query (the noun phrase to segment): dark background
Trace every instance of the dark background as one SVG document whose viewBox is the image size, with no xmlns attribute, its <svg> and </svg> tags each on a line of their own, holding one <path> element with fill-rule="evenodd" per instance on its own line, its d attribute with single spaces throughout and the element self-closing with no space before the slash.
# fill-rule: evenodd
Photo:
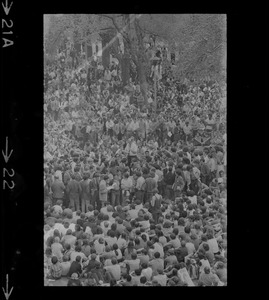
<svg viewBox="0 0 269 300">
<path fill-rule="evenodd" d="M 261 273 L 260 268 L 266 270 L 266 245 L 260 242 L 267 240 L 266 236 L 259 237 L 260 230 L 267 236 L 267 228 L 260 223 L 267 218 L 266 204 L 268 177 L 266 170 L 268 155 L 268 86 L 266 75 L 268 68 L 268 16 L 265 15 L 266 7 L 262 7 L 256 13 L 251 6 L 247 13 L 245 7 L 229 10 L 224 7 L 206 9 L 203 3 L 201 7 L 194 6 L 186 9 L 181 5 L 167 5 L 167 10 L 156 2 L 145 9 L 145 5 L 127 3 L 127 8 L 118 3 L 110 3 L 110 7 L 101 3 L 95 8 L 91 2 L 83 6 L 72 2 L 67 12 L 68 1 L 61 5 L 38 2 L 14 1 L 9 14 L 6 18 L 1 6 L 1 17 L 7 20 L 13 19 L 13 34 L 6 37 L 14 40 L 14 45 L 1 49 L 1 149 L 5 150 L 5 136 L 9 137 L 9 148 L 14 150 L 7 165 L 1 156 L 1 163 L 7 170 L 14 169 L 16 175 L 7 182 L 15 181 L 15 187 L 13 191 L 1 189 L 1 286 L 5 287 L 6 274 L 9 274 L 9 286 L 15 287 L 9 299 L 21 299 L 25 296 L 37 298 L 55 298 L 76 296 L 77 292 L 70 288 L 43 288 L 43 104 L 43 13 L 93 13 L 97 12 L 116 13 L 124 11 L 138 13 L 170 13 L 227 13 L 228 33 L 228 66 L 227 70 L 228 102 L 228 271 L 228 287 L 209 289 L 215 293 L 214 298 L 227 297 L 228 293 L 235 296 L 253 291 L 257 297 L 262 291 L 260 287 L 268 285 L 268 271 Z M 197 293 L 198 298 L 204 294 L 210 296 L 207 288 L 187 289 L 187 294 Z M 136 291 L 142 295 L 140 288 L 128 292 L 124 288 L 118 292 L 113 290 L 117 296 L 129 297 Z M 98 295 L 103 296 L 103 292 L 109 289 L 98 289 Z M 172 293 L 179 296 L 183 289 L 179 289 Z M 91 292 L 86 288 L 81 289 L 91 297 Z M 156 288 L 149 291 L 155 294 Z M 161 289 L 166 295 L 168 290 Z"/>
</svg>

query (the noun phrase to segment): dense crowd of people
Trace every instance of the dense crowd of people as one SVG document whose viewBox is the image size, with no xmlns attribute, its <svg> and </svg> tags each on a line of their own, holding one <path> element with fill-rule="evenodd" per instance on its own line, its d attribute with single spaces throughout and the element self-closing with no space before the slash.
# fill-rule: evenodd
<svg viewBox="0 0 269 300">
<path fill-rule="evenodd" d="M 114 61 L 105 69 L 97 58 L 86 61 L 72 50 L 60 52 L 55 61 L 45 66 L 44 87 L 44 265 L 45 285 L 51 285 L 54 279 L 66 278 L 69 286 L 159 286 L 227 285 L 227 248 L 226 229 L 227 225 L 226 202 L 227 194 L 226 173 L 226 88 L 208 79 L 198 84 L 185 80 L 181 82 L 174 79 L 171 70 L 163 69 L 157 83 L 156 100 L 153 81 L 149 78 L 146 100 L 135 76 L 124 85 L 119 64 Z"/>
</svg>

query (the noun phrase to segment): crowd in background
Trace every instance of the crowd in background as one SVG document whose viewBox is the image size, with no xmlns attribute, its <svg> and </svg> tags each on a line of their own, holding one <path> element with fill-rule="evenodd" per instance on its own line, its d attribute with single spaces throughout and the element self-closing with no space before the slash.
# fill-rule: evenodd
<svg viewBox="0 0 269 300">
<path fill-rule="evenodd" d="M 153 81 L 149 85 L 145 99 L 135 76 L 124 85 L 119 64 L 114 61 L 105 69 L 97 58 L 87 62 L 73 51 L 69 53 L 60 52 L 55 61 L 45 67 L 44 85 L 44 256 L 45 284 L 64 277 L 68 278 L 68 285 L 116 285 L 130 286 L 225 285 L 227 281 L 226 198 L 226 140 L 226 91 L 221 85 L 208 79 L 198 85 L 193 82 L 175 80 L 169 70 L 164 70 L 157 83 L 156 100 Z"/>
</svg>

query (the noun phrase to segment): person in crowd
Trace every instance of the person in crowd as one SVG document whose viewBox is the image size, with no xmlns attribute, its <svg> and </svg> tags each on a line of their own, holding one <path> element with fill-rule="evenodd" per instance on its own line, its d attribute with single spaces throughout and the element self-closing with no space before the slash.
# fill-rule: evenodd
<svg viewBox="0 0 269 300">
<path fill-rule="evenodd" d="M 70 201 L 69 207 L 74 209 L 76 211 L 80 210 L 80 199 L 81 187 L 79 183 L 76 179 L 75 173 L 71 175 L 71 179 L 68 183 L 66 188 Z"/>
</svg>

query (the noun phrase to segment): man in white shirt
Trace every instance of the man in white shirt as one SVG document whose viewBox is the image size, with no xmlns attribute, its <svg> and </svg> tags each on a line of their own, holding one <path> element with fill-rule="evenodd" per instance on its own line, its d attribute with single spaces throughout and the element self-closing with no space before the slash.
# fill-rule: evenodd
<svg viewBox="0 0 269 300">
<path fill-rule="evenodd" d="M 142 269 L 143 267 L 141 274 L 141 275 L 146 277 L 148 281 L 150 281 L 152 277 L 152 272 L 153 274 L 152 268 L 148 267 L 148 264 L 144 263 L 142 263 Z"/>
<path fill-rule="evenodd" d="M 94 244 L 94 248 L 95 248 L 97 254 L 99 255 L 104 253 L 105 251 L 105 243 L 103 238 L 98 238 L 100 239 L 95 240 Z"/>
<path fill-rule="evenodd" d="M 131 137 L 128 144 L 127 145 L 125 149 L 125 150 L 128 154 L 128 165 L 130 166 L 132 159 L 133 158 L 137 156 L 138 147 L 133 137 Z"/>
<path fill-rule="evenodd" d="M 157 281 L 161 286 L 166 286 L 167 282 L 167 275 L 164 274 L 162 270 L 156 270 L 158 271 L 158 275 L 155 275 L 153 278 L 153 280 Z"/>
<path fill-rule="evenodd" d="M 158 237 L 157 239 L 156 237 L 155 242 L 153 245 L 154 249 L 153 250 L 153 254 L 157 252 L 161 253 L 160 254 L 160 258 L 164 258 L 164 252 L 162 244 L 159 242 Z"/>
<path fill-rule="evenodd" d="M 134 203 L 132 203 L 130 208 L 131 208 L 128 212 L 129 216 L 130 214 L 131 219 L 136 219 L 138 216 L 138 211 L 140 210 L 136 209 L 136 207 Z"/>
<path fill-rule="evenodd" d="M 59 180 L 62 181 L 62 172 L 60 168 L 58 168 L 54 175 L 54 177 L 58 177 Z"/>
<path fill-rule="evenodd" d="M 108 277 L 113 278 L 117 281 L 120 280 L 121 276 L 121 268 L 119 264 L 118 263 L 116 258 L 113 258 L 111 259 L 112 265 L 108 266 L 105 266 L 104 268 L 107 272 L 109 274 Z"/>
</svg>

